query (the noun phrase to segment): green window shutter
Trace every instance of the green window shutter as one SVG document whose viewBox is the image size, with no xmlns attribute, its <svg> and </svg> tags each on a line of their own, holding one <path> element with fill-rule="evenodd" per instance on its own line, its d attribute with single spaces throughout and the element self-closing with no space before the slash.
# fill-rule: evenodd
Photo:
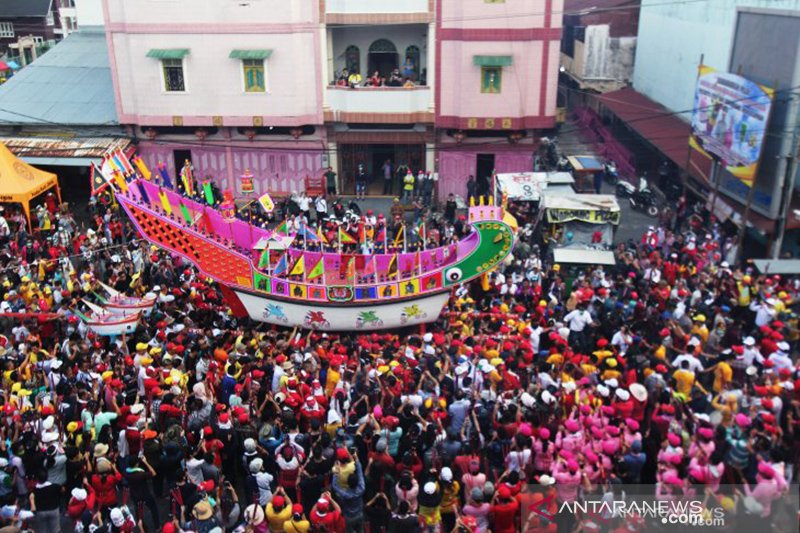
<svg viewBox="0 0 800 533">
<path fill-rule="evenodd" d="M 163 60 L 164 59 L 182 59 L 189 54 L 190 50 L 186 48 L 179 49 L 151 49 L 147 52 L 146 57 Z"/>
<path fill-rule="evenodd" d="M 473 58 L 473 62 L 475 66 L 488 67 L 508 67 L 512 65 L 512 56 L 491 56 L 475 55 Z"/>
<path fill-rule="evenodd" d="M 233 59 L 248 60 L 263 60 L 267 59 L 271 56 L 272 50 L 266 49 L 234 49 L 229 53 L 229 58 Z"/>
</svg>

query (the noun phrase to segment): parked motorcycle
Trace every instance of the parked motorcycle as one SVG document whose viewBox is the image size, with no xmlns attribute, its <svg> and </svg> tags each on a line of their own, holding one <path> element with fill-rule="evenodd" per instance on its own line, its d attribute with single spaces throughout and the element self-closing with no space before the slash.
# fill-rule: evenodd
<svg viewBox="0 0 800 533">
<path fill-rule="evenodd" d="M 617 197 L 622 198 L 628 198 L 632 196 L 636 191 L 636 187 L 628 181 L 622 180 L 618 180 L 615 187 L 615 193 Z"/>
<path fill-rule="evenodd" d="M 641 190 L 635 190 L 629 198 L 630 206 L 635 210 L 639 210 L 644 212 L 649 216 L 654 218 L 658 216 L 659 210 L 654 193 L 648 188 Z"/>
</svg>

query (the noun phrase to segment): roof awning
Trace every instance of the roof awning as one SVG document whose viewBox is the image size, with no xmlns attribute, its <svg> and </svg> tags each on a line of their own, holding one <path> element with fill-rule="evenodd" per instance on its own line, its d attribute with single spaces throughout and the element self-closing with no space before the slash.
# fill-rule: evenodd
<svg viewBox="0 0 800 533">
<path fill-rule="evenodd" d="M 229 53 L 229 58 L 233 59 L 248 60 L 262 60 L 267 59 L 271 56 L 272 50 L 268 49 L 234 49 Z"/>
<path fill-rule="evenodd" d="M 600 95 L 598 99 L 602 103 L 620 119 L 661 152 L 680 168 L 686 168 L 689 151 L 690 124 L 638 91 L 628 87 Z M 707 176 L 710 169 L 710 160 L 707 164 L 692 157 L 691 163 L 692 167 L 691 172 L 695 175 Z"/>
<path fill-rule="evenodd" d="M 12 153 L 30 163 L 35 164 L 74 166 L 88 166 L 95 160 L 100 160 L 107 150 L 126 149 L 130 146 L 130 140 L 126 138 L 112 137 L 66 137 L 62 138 L 48 137 L 26 137 L 0 136 L 0 142 L 4 143 Z"/>
<path fill-rule="evenodd" d="M 512 56 L 493 56 L 475 55 L 473 58 L 473 62 L 475 66 L 490 67 L 507 67 L 512 65 Z"/>
<path fill-rule="evenodd" d="M 147 52 L 146 56 L 150 58 L 159 59 L 182 59 L 189 54 L 190 50 L 187 48 L 176 48 L 172 49 L 151 49 Z"/>
<path fill-rule="evenodd" d="M 554 248 L 553 253 L 555 263 L 564 264 L 577 264 L 616 265 L 616 260 L 613 251 L 594 250 L 581 248 Z"/>
<path fill-rule="evenodd" d="M 796 259 L 786 259 L 782 260 L 766 259 L 754 259 L 752 262 L 761 274 L 770 274 L 791 275 L 800 274 L 800 260 Z"/>
</svg>

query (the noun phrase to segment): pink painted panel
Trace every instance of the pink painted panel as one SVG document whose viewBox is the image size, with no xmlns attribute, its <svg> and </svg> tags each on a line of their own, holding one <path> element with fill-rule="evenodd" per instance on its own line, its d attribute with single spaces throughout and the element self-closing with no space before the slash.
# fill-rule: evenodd
<svg viewBox="0 0 800 533">
<path fill-rule="evenodd" d="M 439 179 L 438 181 L 439 197 L 444 198 L 451 193 L 466 198 L 467 194 L 466 184 L 469 175 L 474 175 L 476 171 L 476 164 L 477 158 L 475 152 L 439 152 Z"/>
<path fill-rule="evenodd" d="M 233 174 L 236 178 L 249 169 L 255 177 L 254 182 L 255 194 L 259 195 L 265 192 L 284 194 L 303 190 L 306 176 L 318 176 L 322 171 L 322 152 L 309 150 L 279 150 L 254 147 L 254 149 L 232 148 Z M 238 182 L 230 185 L 227 177 L 228 169 L 224 148 L 208 148 L 195 145 L 183 145 L 179 143 L 161 144 L 142 142 L 139 148 L 140 154 L 150 169 L 155 169 L 159 162 L 166 163 L 171 176 L 175 176 L 173 150 L 188 149 L 192 151 L 192 160 L 195 167 L 195 175 L 199 178 L 210 176 L 223 190 L 233 186 L 238 194 Z"/>
<path fill-rule="evenodd" d="M 500 153 L 496 154 L 495 163 L 495 169 L 498 173 L 517 172 L 529 172 L 533 170 L 533 154 L 532 153 Z"/>
</svg>

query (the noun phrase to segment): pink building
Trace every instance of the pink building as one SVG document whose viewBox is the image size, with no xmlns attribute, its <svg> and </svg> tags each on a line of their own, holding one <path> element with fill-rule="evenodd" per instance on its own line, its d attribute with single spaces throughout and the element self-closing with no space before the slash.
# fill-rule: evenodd
<svg viewBox="0 0 800 533">
<path fill-rule="evenodd" d="M 198 2 L 191 0 L 102 0 L 119 121 L 129 126 L 130 133 L 139 140 L 139 151 L 151 168 L 163 161 L 173 174 L 189 158 L 198 177 L 212 176 L 222 188 L 234 188 L 238 193 L 238 177 L 248 169 L 256 176 L 255 190 L 285 193 L 302 189 L 304 176 L 321 174 L 326 139 L 322 111 L 319 9 L 316 1 L 263 0 L 247 2 Z"/>
<path fill-rule="evenodd" d="M 563 0 L 441 0 L 437 3 L 436 24 L 437 39 L 436 133 L 440 197 L 451 192 L 465 196 L 467 176 L 486 177 L 494 170 L 501 172 L 531 170 L 541 131 L 556 126 L 556 106 Z"/>
<path fill-rule="evenodd" d="M 302 188 L 305 176 L 318 177 L 329 164 L 339 173 L 342 192 L 352 193 L 355 169 L 361 164 L 376 178 L 368 192 L 380 195 L 383 162 L 438 172 L 440 198 L 450 192 L 465 195 L 468 174 L 487 176 L 493 171 L 530 170 L 540 131 L 554 126 L 562 0 L 319 0 L 253 0 L 246 2 L 199 2 L 188 0 L 102 0 L 120 123 L 128 125 L 147 164 L 166 163 L 172 173 L 190 158 L 199 177 L 211 176 L 224 188 L 238 189 L 238 177 L 248 169 L 256 176 L 256 192 L 288 193 Z M 355 83 L 343 83 L 344 73 L 357 75 Z M 372 75 L 382 80 L 378 87 L 365 83 Z M 388 83 L 397 70 L 402 83 Z"/>
</svg>

